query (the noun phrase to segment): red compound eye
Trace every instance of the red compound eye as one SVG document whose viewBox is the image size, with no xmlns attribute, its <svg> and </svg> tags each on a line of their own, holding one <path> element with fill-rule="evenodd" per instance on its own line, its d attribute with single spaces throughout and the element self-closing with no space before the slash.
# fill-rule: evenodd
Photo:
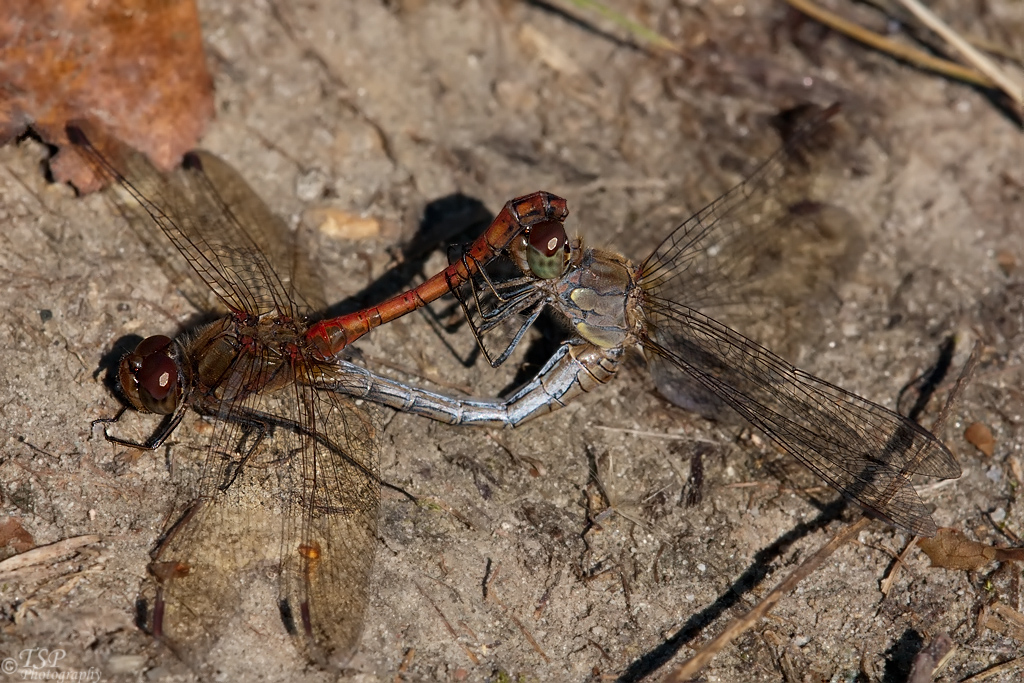
<svg viewBox="0 0 1024 683">
<path fill-rule="evenodd" d="M 557 221 L 550 220 L 539 223 L 530 228 L 529 241 L 530 246 L 545 256 L 552 256 L 563 249 L 567 241 L 567 236 L 563 224 Z"/>
<path fill-rule="evenodd" d="M 119 376 L 122 389 L 129 400 L 137 409 L 160 414 L 172 414 L 176 408 L 182 393 L 178 364 L 174 354 L 175 348 L 171 339 L 165 336 L 159 335 L 144 339 L 133 352 L 122 358 Z"/>
<path fill-rule="evenodd" d="M 155 335 L 147 338 L 138 344 L 133 355 L 143 359 L 155 353 L 167 352 L 165 350 L 171 345 L 172 341 L 169 337 L 162 335 Z"/>
<path fill-rule="evenodd" d="M 141 389 L 148 393 L 154 400 L 161 401 L 177 387 L 177 367 L 173 360 L 165 354 L 160 353 L 148 356 L 143 361 L 141 367 L 136 375 L 136 379 Z"/>
</svg>

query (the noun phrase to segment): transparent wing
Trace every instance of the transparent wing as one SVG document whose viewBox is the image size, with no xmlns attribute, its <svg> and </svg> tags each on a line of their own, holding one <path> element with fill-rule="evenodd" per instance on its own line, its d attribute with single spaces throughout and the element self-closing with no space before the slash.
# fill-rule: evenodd
<svg viewBox="0 0 1024 683">
<path fill-rule="evenodd" d="M 856 220 L 841 208 L 812 201 L 814 186 L 822 183 L 814 167 L 842 167 L 831 157 L 844 146 L 836 141 L 831 120 L 837 111 L 835 106 L 825 110 L 802 111 L 787 144 L 754 171 L 747 179 L 675 228 L 637 269 L 637 280 L 651 297 L 681 303 L 731 327 L 788 358 L 795 358 L 803 345 L 814 345 L 822 329 L 822 306 L 836 286 L 854 271 L 865 249 L 865 240 Z M 676 404 L 711 418 L 728 420 L 729 412 L 722 410 L 722 399 L 688 377 L 680 377 L 674 386 L 661 388 Z"/>
<path fill-rule="evenodd" d="M 264 635 L 287 632 L 296 637 L 308 658 L 326 667 L 340 668 L 354 653 L 361 634 L 374 555 L 379 504 L 379 460 L 373 424 L 367 412 L 340 396 L 314 390 L 305 374 L 273 395 L 250 394 L 234 404 L 219 403 L 209 413 L 216 419 L 203 462 L 181 461 L 175 477 L 192 502 L 154 556 L 152 603 L 163 602 L 160 610 L 154 609 L 152 628 L 185 660 L 200 670 L 215 670 L 218 652 L 240 638 L 243 650 L 251 630 L 237 627 L 263 613 L 268 621 L 253 627 Z M 275 370 L 264 360 L 238 362 L 223 389 L 234 392 L 255 376 L 256 368 Z M 330 365 L 311 371 L 318 375 L 336 372 Z"/>
<path fill-rule="evenodd" d="M 380 490 L 378 445 L 374 426 L 369 413 L 342 396 L 317 390 L 305 382 L 294 385 L 307 398 L 298 404 L 314 407 L 311 413 L 302 416 L 314 438 L 304 439 L 302 467 L 290 469 L 292 501 L 284 536 L 281 605 L 283 614 L 292 616 L 296 633 L 301 638 L 310 659 L 334 668 L 344 665 L 356 651 L 361 634 L 376 546 Z M 312 383 L 336 372 L 326 364 L 314 370 L 315 377 L 306 378 Z"/>
<path fill-rule="evenodd" d="M 275 602 L 267 579 L 278 574 L 280 562 L 282 518 L 260 491 L 260 478 L 254 472 L 247 472 L 225 491 L 217 491 L 207 498 L 190 499 L 190 506 L 183 511 L 178 522 L 154 554 L 149 569 L 152 579 L 143 589 L 150 610 L 149 627 L 153 635 L 170 647 L 178 657 L 199 672 L 213 673 L 218 667 L 217 649 L 231 648 L 232 638 L 238 635 L 238 624 L 252 621 L 262 609 L 266 626 L 276 615 L 266 615 L 266 606 Z"/>
<path fill-rule="evenodd" d="M 201 161 L 201 171 L 192 170 L 188 175 L 195 186 L 202 186 L 200 192 L 208 197 L 210 203 L 218 202 L 228 216 L 223 221 L 233 224 L 226 229 L 230 232 L 244 231 L 263 255 L 285 290 L 289 301 L 301 303 L 310 312 L 322 311 L 326 306 L 322 285 L 316 277 L 318 270 L 307 255 L 308 251 L 299 247 L 297 231 L 290 230 L 284 221 L 272 212 L 238 172 L 229 164 L 211 153 L 200 150 L 192 154 Z"/>
<path fill-rule="evenodd" d="M 800 370 L 726 326 L 694 310 L 646 292 L 647 330 L 642 342 L 658 387 L 670 397 L 677 386 L 696 383 L 719 398 L 841 493 L 886 520 L 919 535 L 931 536 L 936 530 L 933 520 L 909 481 L 914 474 L 943 478 L 958 478 L 961 469 L 952 454 L 935 436 L 904 417 Z"/>
<path fill-rule="evenodd" d="M 803 114 L 803 123 L 798 125 L 786 145 L 761 165 L 748 178 L 675 228 L 639 267 L 638 275 L 648 292 L 668 300 L 684 302 L 760 339 L 759 335 L 745 327 L 748 322 L 764 320 L 769 312 L 801 307 L 817 299 L 855 268 L 864 249 L 864 240 L 855 220 L 839 208 L 811 201 L 818 174 L 810 167 L 837 148 L 835 127 L 829 122 L 838 109 L 834 107 Z"/>
<path fill-rule="evenodd" d="M 203 282 L 216 294 L 229 309 L 258 315 L 275 312 L 298 315 L 304 312 L 295 310 L 290 297 L 298 295 L 311 306 L 320 306 L 323 298 L 310 275 L 310 269 L 295 247 L 294 237 L 280 219 L 275 217 L 235 170 L 212 154 L 197 152 L 186 155 L 182 167 L 168 174 L 160 173 L 145 157 L 100 131 L 97 127 L 78 122 L 68 128 L 68 136 L 79 152 L 84 155 L 98 175 L 115 183 L 124 193 L 114 201 L 128 211 L 130 221 L 139 215 L 148 216 L 171 241 Z"/>
</svg>

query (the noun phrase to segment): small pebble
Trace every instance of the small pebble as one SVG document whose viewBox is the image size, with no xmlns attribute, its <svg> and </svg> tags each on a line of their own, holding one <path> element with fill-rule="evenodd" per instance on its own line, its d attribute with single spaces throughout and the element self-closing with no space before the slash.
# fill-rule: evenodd
<svg viewBox="0 0 1024 683">
<path fill-rule="evenodd" d="M 993 453 L 995 442 L 991 430 L 984 424 L 979 422 L 975 422 L 968 426 L 964 433 L 965 439 L 973 445 L 987 457 L 991 457 Z"/>
<path fill-rule="evenodd" d="M 365 217 L 349 213 L 340 209 L 328 207 L 307 210 L 305 217 L 307 223 L 315 226 L 324 234 L 334 239 L 356 240 L 374 238 L 380 234 L 381 228 L 379 221 L 371 217 Z"/>
<path fill-rule="evenodd" d="M 133 655 L 111 655 L 107 661 L 106 671 L 111 674 L 128 674 L 140 672 L 144 670 L 147 664 L 147 660 L 145 657 Z"/>
<path fill-rule="evenodd" d="M 311 201 L 322 198 L 325 193 L 329 180 L 326 174 L 319 169 L 316 168 L 300 173 L 296 180 L 296 194 L 301 201 Z"/>
<path fill-rule="evenodd" d="M 1004 250 L 999 250 L 995 256 L 996 263 L 1005 275 L 1008 276 L 1016 269 L 1017 263 L 1016 257 L 1010 251 Z"/>
</svg>

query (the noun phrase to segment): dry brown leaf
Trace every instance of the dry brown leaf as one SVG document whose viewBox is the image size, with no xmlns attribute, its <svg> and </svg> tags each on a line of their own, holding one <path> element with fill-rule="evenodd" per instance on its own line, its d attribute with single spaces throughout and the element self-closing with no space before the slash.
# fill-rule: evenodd
<svg viewBox="0 0 1024 683">
<path fill-rule="evenodd" d="M 25 530 L 18 519 L 12 517 L 0 518 L 0 560 L 11 554 L 22 553 L 30 549 L 35 545 L 35 541 L 29 532 Z"/>
<path fill-rule="evenodd" d="M 959 530 L 951 528 L 940 528 L 934 538 L 922 538 L 917 543 L 931 560 L 933 567 L 961 570 L 973 570 L 978 569 L 993 561 L 1024 561 L 1024 548 L 997 548 L 968 538 Z"/>
<path fill-rule="evenodd" d="M 213 114 L 212 81 L 205 64 L 197 10 L 193 0 L 6 0 L 0 20 L 0 145 L 31 127 L 47 142 L 63 147 L 66 143 L 64 124 L 73 119 L 99 120 L 119 138 L 148 154 L 160 168 L 170 169 L 195 144 Z M 51 166 L 56 180 L 72 182 L 81 189 L 95 189 L 83 181 L 91 176 L 75 155 L 60 153 Z"/>
</svg>

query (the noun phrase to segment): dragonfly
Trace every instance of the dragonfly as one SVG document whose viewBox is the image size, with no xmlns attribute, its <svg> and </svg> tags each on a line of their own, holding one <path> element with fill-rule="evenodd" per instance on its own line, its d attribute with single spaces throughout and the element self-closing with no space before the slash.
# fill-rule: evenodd
<svg viewBox="0 0 1024 683">
<path fill-rule="evenodd" d="M 585 247 L 581 239 L 569 240 L 562 221 L 544 221 L 523 229 L 488 266 L 454 287 L 480 346 L 495 367 L 506 360 L 545 308 L 566 322 L 571 334 L 532 380 L 507 399 L 466 399 L 415 389 L 355 367 L 345 377 L 351 386 L 339 390 L 448 423 L 515 426 L 556 409 L 612 380 L 629 348 L 641 348 L 659 391 L 674 404 L 712 417 L 729 408 L 839 492 L 879 519 L 920 536 L 933 536 L 938 529 L 911 481 L 913 474 L 944 479 L 960 477 L 961 469 L 954 456 L 937 437 L 911 420 L 800 369 L 713 316 L 757 299 L 764 257 L 783 224 L 819 207 L 803 204 L 783 206 L 772 195 L 794 161 L 839 109 L 834 105 L 811 116 L 793 133 L 792 142 L 766 161 L 745 180 L 672 230 L 643 261 L 635 264 L 618 253 Z M 495 351 L 488 350 L 487 334 L 510 327 Z M 514 276 L 490 276 L 502 264 L 511 265 Z"/>
<path fill-rule="evenodd" d="M 208 152 L 189 152 L 179 170 L 167 175 L 97 126 L 80 121 L 66 128 L 68 140 L 99 177 L 116 187 L 115 202 L 126 216 L 169 240 L 227 312 L 221 318 L 172 339 L 164 334 L 147 337 L 121 359 L 117 377 L 127 403 L 113 418 L 103 418 L 105 438 L 117 444 L 151 451 L 161 446 L 191 410 L 211 420 L 213 427 L 205 445 L 180 461 L 177 478 L 183 492 L 181 505 L 151 554 L 147 629 L 195 667 L 220 666 L 209 654 L 240 619 L 251 587 L 275 576 L 277 605 L 284 628 L 309 660 L 326 668 L 342 668 L 357 648 L 365 613 L 376 539 L 380 489 L 379 456 L 372 416 L 348 395 L 335 390 L 357 366 L 344 358 L 347 346 L 372 329 L 427 304 L 464 281 L 532 225 L 563 222 L 567 214 L 565 200 L 541 191 L 508 202 L 467 255 L 413 290 L 356 313 L 314 321 L 312 315 L 327 308 L 310 260 L 296 246 L 295 236 L 230 165 Z M 165 417 L 147 440 L 136 443 L 108 431 L 129 408 Z"/>
</svg>

